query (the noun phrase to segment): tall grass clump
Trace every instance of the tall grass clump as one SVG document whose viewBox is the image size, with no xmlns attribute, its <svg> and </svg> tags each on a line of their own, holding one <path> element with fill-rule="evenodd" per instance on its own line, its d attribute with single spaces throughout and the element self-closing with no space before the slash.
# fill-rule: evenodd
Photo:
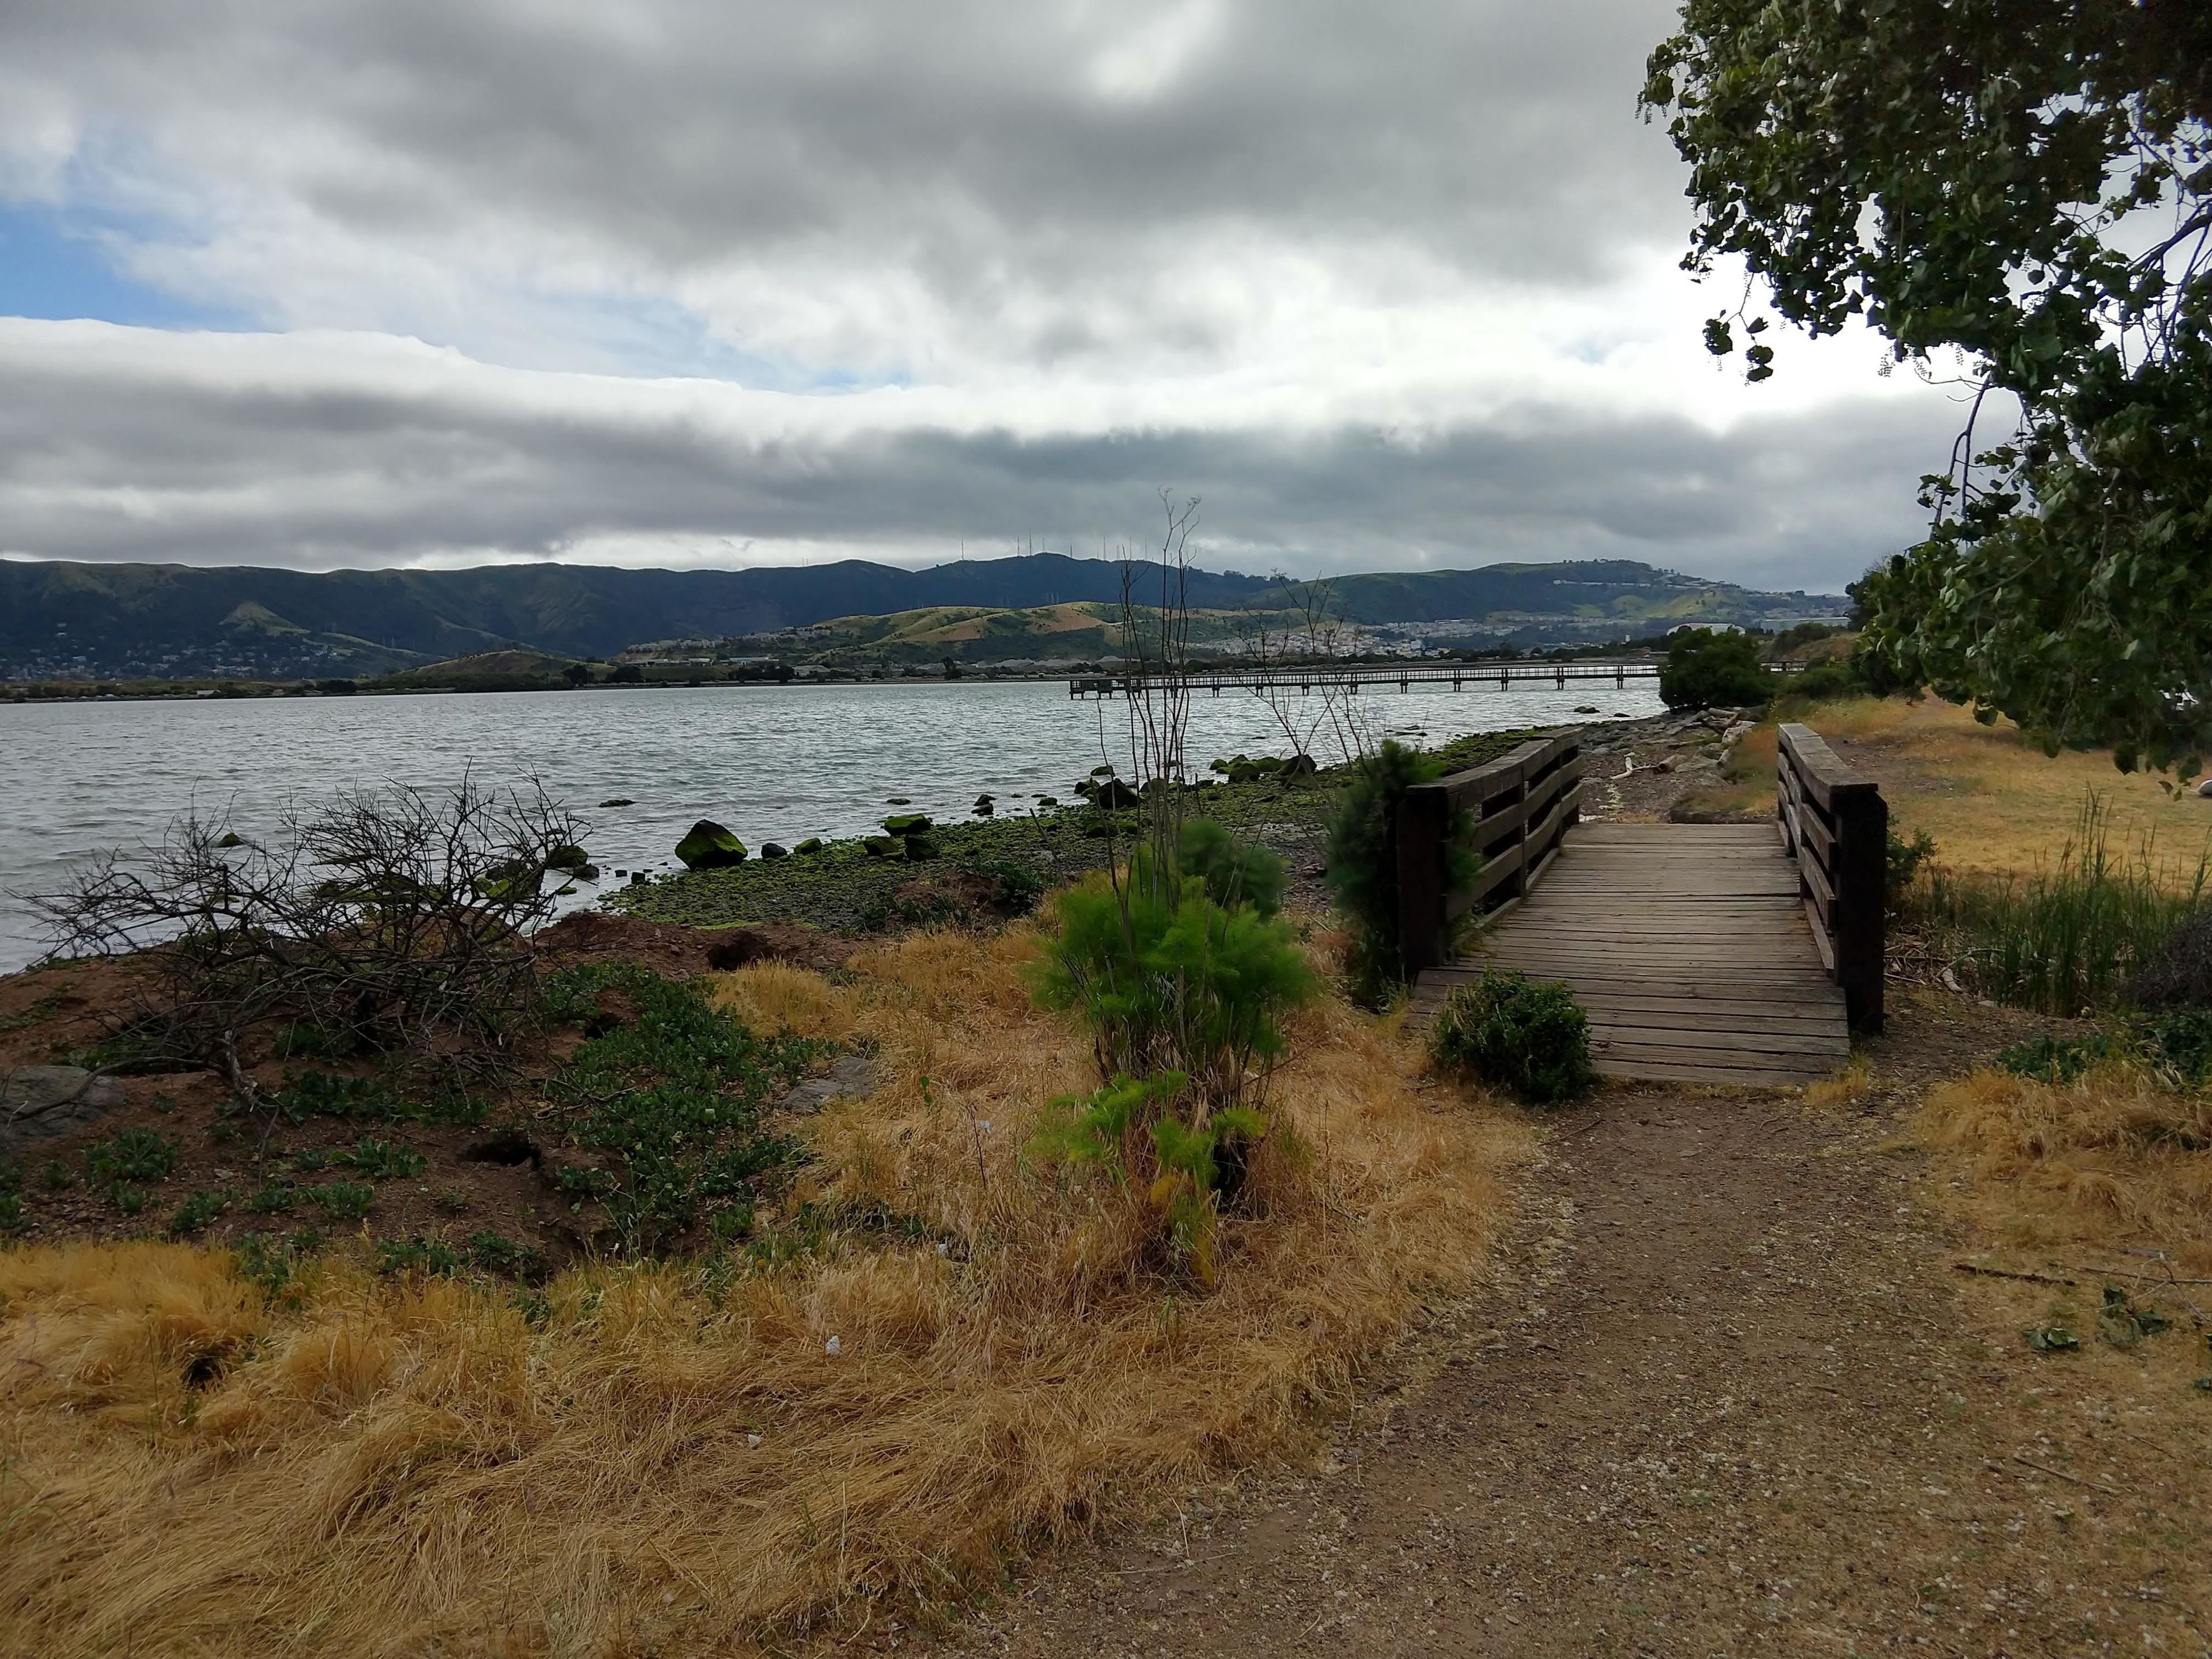
<svg viewBox="0 0 2212 1659">
<path fill-rule="evenodd" d="M 1398 809 L 1410 787 L 1443 776 L 1441 761 L 1388 738 L 1352 761 L 1327 827 L 1326 877 L 1351 927 L 1350 972 L 1355 995 L 1371 1007 L 1382 1005 L 1403 984 L 1396 823 Z M 1480 858 L 1472 845 L 1473 815 L 1458 811 L 1446 830 L 1447 889 L 1463 887 L 1480 872 Z"/>
<path fill-rule="evenodd" d="M 2094 794 L 2085 803 L 2057 860 L 2024 876 L 1959 872 L 1933 865 L 1924 867 L 1904 902 L 1904 914 L 1976 988 L 2003 1002 L 2056 1015 L 2069 1016 L 2124 1005 L 2137 969 L 2155 960 L 2179 928 L 2205 902 L 2212 883 L 2212 841 L 2192 863 L 2162 858 L 2150 836 L 2126 851 L 2113 848 L 2109 805 Z"/>
</svg>

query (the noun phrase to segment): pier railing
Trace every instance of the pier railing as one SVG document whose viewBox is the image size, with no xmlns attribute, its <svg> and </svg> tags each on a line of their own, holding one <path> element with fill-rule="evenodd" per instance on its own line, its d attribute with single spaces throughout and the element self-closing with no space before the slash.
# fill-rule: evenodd
<svg viewBox="0 0 2212 1659">
<path fill-rule="evenodd" d="M 1400 896 L 1399 936 L 1404 967 L 1408 976 L 1444 962 L 1451 923 L 1471 910 L 1492 908 L 1524 894 L 1540 878 L 1570 826 L 1579 817 L 1584 761 L 1580 732 L 1568 731 L 1523 744 L 1487 764 L 1407 790 L 1394 824 Z M 1454 816 L 1462 811 L 1474 819 L 1471 840 L 1482 854 L 1483 864 L 1472 883 L 1456 890 L 1449 884 L 1447 849 Z"/>
<path fill-rule="evenodd" d="M 1882 1026 L 1887 811 L 1876 783 L 1848 768 L 1812 729 L 1802 724 L 1782 724 L 1778 740 L 1777 822 L 1784 848 L 1797 859 L 1802 897 L 1826 969 L 1844 994 L 1848 1020 L 1854 1029 L 1878 1032 Z"/>
<path fill-rule="evenodd" d="M 1193 690 L 1297 690 L 1304 693 L 1321 687 L 1356 694 L 1362 687 L 1412 690 L 1413 686 L 1507 689 L 1515 684 L 1549 685 L 1562 690 L 1573 684 L 1604 684 L 1624 689 L 1630 681 L 1656 678 L 1662 665 L 1656 659 L 1492 662 L 1408 661 L 1402 665 L 1333 665 L 1326 663 L 1252 666 L 1189 665 L 1176 678 Z M 1141 691 L 1150 681 L 1142 675 L 1116 673 L 1079 676 L 1068 681 L 1072 698 Z M 1769 664 L 1771 671 L 1785 674 L 1802 672 L 1802 664 Z"/>
</svg>

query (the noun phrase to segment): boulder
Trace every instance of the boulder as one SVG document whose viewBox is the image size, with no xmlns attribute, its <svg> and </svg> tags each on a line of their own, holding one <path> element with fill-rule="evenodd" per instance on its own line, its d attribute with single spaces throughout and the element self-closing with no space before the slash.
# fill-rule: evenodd
<svg viewBox="0 0 2212 1659">
<path fill-rule="evenodd" d="M 926 832 L 933 828 L 932 821 L 927 814 L 918 813 L 894 814 L 881 821 L 883 828 L 887 834 L 896 836 L 914 836 Z"/>
<path fill-rule="evenodd" d="M 1299 777 L 1314 775 L 1319 769 L 1317 761 L 1310 754 L 1301 752 L 1285 762 L 1282 769 L 1284 777 Z"/>
<path fill-rule="evenodd" d="M 746 848 L 732 832 L 718 823 L 701 819 L 691 827 L 675 848 L 676 856 L 690 869 L 697 870 L 732 866 L 744 863 L 749 855 Z"/>
<path fill-rule="evenodd" d="M 2202 798 L 2212 799 L 2212 777 L 2209 777 L 2198 787 L 2196 793 Z"/>
<path fill-rule="evenodd" d="M 216 848 L 227 850 L 236 848 L 246 844 L 244 838 L 234 831 L 227 831 L 214 842 Z"/>
<path fill-rule="evenodd" d="M 788 850 L 779 844 L 772 842 L 763 843 L 758 856 L 764 860 L 781 859 L 789 856 Z"/>
<path fill-rule="evenodd" d="M 904 856 L 905 848 L 903 838 L 898 836 L 884 835 L 865 838 L 861 844 L 867 856 L 878 859 Z"/>
<path fill-rule="evenodd" d="M 0 1148 L 61 1135 L 93 1122 L 124 1103 L 124 1088 L 112 1078 L 98 1076 L 85 1068 L 66 1066 L 0 1066 Z"/>
<path fill-rule="evenodd" d="M 922 861 L 937 857 L 939 852 L 939 843 L 933 836 L 916 833 L 902 837 L 904 854 L 908 861 Z"/>
<path fill-rule="evenodd" d="M 588 854 L 583 848 L 571 844 L 564 844 L 555 848 L 547 857 L 548 868 L 561 871 L 580 871 L 589 865 Z"/>
<path fill-rule="evenodd" d="M 602 800 L 599 805 L 601 809 L 616 808 L 631 805 L 636 803 L 630 798 L 616 797 Z"/>
<path fill-rule="evenodd" d="M 1109 776 L 1096 783 L 1086 793 L 1094 805 L 1103 810 L 1111 811 L 1128 809 L 1139 804 L 1142 798 L 1138 791 L 1119 779 Z"/>
<path fill-rule="evenodd" d="M 821 852 L 826 845 L 825 842 L 819 836 L 810 836 L 800 841 L 793 850 L 795 855 L 810 855 Z"/>
<path fill-rule="evenodd" d="M 1586 715 L 1595 715 L 1601 712 L 1597 707 L 1593 705 L 1580 705 L 1576 707 L 1573 712 L 1578 714 Z"/>
<path fill-rule="evenodd" d="M 974 816 L 987 817 L 995 816 L 995 803 L 994 796 L 988 793 L 978 794 L 971 811 Z"/>
</svg>

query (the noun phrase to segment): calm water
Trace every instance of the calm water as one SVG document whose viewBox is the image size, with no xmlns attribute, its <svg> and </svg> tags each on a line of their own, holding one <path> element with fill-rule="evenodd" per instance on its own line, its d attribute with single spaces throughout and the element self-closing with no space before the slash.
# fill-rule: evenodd
<svg viewBox="0 0 2212 1659">
<path fill-rule="evenodd" d="M 726 823 L 749 845 L 871 832 L 895 795 L 946 819 L 963 817 L 980 791 L 997 794 L 1001 811 L 1038 793 L 1066 797 L 1103 755 L 1128 772 L 1122 703 L 1071 700 L 1063 684 L 902 683 L 880 685 L 726 687 L 324 699 L 0 705 L 0 972 L 23 966 L 46 945 L 21 895 L 56 890 L 71 864 L 94 848 L 131 848 L 187 808 L 228 816 L 242 835 L 265 833 L 287 798 L 310 801 L 337 788 L 392 781 L 436 787 L 470 770 L 491 785 L 536 777 L 591 822 L 590 850 L 606 872 L 673 867 L 672 845 L 701 817 Z M 1611 688 L 1369 691 L 1356 700 L 1362 724 L 1376 736 L 1414 730 L 1437 742 L 1472 732 L 1571 722 L 1576 705 L 1595 703 L 1605 715 L 1658 713 L 1654 682 Z M 1274 716 L 1250 693 L 1200 694 L 1194 701 L 1189 752 L 1196 767 L 1216 756 L 1293 752 Z M 597 801 L 623 795 L 635 805 L 599 811 Z M 1336 757 L 1327 741 L 1310 744 L 1324 763 Z"/>
</svg>

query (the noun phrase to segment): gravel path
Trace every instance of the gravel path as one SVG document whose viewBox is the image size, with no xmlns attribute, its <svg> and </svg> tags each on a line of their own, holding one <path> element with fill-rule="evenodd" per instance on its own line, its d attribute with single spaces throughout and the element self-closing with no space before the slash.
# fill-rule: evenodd
<svg viewBox="0 0 2212 1659">
<path fill-rule="evenodd" d="M 1395 1655 L 2208 1653 L 2207 1452 L 2131 1431 L 2075 1372 L 2031 1354 L 1952 1266 L 1960 1251 L 1886 1101 L 1821 1109 L 1795 1097 L 1652 1088 L 1616 1090 L 1555 1131 L 1497 1291 L 1415 1338 L 1310 1470 L 1188 1504 L 1164 1522 L 1049 1565 L 951 1639 L 964 1655 Z M 901 1633 L 877 1631 L 862 1645 L 912 1645 Z"/>
</svg>

